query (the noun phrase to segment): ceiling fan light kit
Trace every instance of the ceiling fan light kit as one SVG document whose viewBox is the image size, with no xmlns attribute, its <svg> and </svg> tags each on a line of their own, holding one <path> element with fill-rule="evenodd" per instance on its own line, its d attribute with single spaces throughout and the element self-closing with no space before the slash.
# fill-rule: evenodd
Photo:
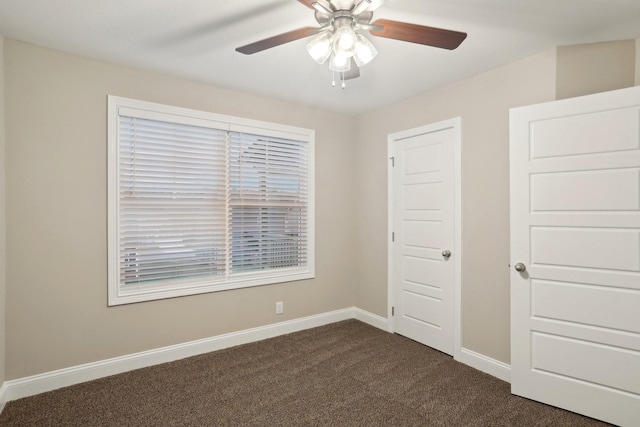
<svg viewBox="0 0 640 427">
<path fill-rule="evenodd" d="M 373 44 L 368 40 L 361 34 L 357 34 L 357 43 L 356 48 L 354 54 L 354 59 L 356 64 L 360 67 L 368 63 L 375 58 L 378 53 Z"/>
<path fill-rule="evenodd" d="M 306 47 L 309 54 L 316 62 L 320 64 L 324 64 L 330 56 L 332 52 L 332 33 L 328 31 L 322 33 L 318 36 L 313 39 L 308 43 Z"/>
<path fill-rule="evenodd" d="M 334 73 L 333 85 L 335 86 L 335 72 L 339 72 L 343 89 L 346 80 L 360 76 L 359 68 L 371 62 L 378 53 L 374 45 L 358 31 L 369 31 L 370 35 L 452 50 L 458 47 L 466 37 L 466 33 L 382 19 L 371 23 L 373 13 L 370 9 L 372 5 L 372 0 L 362 0 L 356 4 L 353 0 L 326 0 L 326 4 L 317 1 L 297 0 L 315 11 L 315 18 L 320 28 L 306 27 L 246 45 L 236 49 L 239 53 L 252 54 L 289 42 L 318 34 L 306 46 L 307 51 L 313 60 L 322 65 L 329 59 L 329 67 Z"/>
<path fill-rule="evenodd" d="M 317 37 L 311 40 L 307 46 L 307 50 L 312 58 L 317 62 L 323 64 L 331 55 L 336 59 L 329 64 L 337 62 L 341 63 L 348 62 L 349 58 L 354 57 L 356 64 L 360 67 L 368 63 L 377 55 L 377 51 L 371 42 L 366 39 L 362 34 L 357 33 L 352 27 L 350 23 L 346 25 L 333 24 L 339 27 L 335 31 L 332 29 L 327 30 Z M 336 22 L 345 22 L 342 16 L 341 20 Z M 329 67 L 334 71 L 340 71 L 335 69 Z"/>
<path fill-rule="evenodd" d="M 349 57 L 337 55 L 333 54 L 330 59 L 329 66 L 330 70 L 337 72 L 348 72 L 351 68 L 351 61 Z"/>
</svg>

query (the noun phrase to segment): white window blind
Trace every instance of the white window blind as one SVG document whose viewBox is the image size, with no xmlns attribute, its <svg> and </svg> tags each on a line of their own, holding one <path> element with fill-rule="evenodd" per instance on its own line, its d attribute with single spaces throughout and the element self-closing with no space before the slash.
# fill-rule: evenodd
<svg viewBox="0 0 640 427">
<path fill-rule="evenodd" d="M 124 286 L 142 287 L 157 282 L 196 277 L 225 275 L 226 261 L 225 253 L 226 189 L 226 132 L 210 128 L 131 117 L 121 116 L 119 125 L 120 241 L 120 283 Z"/>
<path fill-rule="evenodd" d="M 109 262 L 109 300 L 111 305 L 308 278 L 313 277 L 313 179 L 312 140 L 277 130 L 262 128 L 260 132 L 228 131 L 235 124 L 220 122 L 220 116 L 118 98 L 110 97 Z M 248 126 L 235 126 L 244 129 L 256 129 Z M 131 108 L 140 104 L 145 108 Z"/>
<path fill-rule="evenodd" d="M 230 177 L 231 191 L 230 198 L 232 243 L 232 272 L 238 272 L 307 266 L 307 234 L 306 225 L 308 221 L 307 203 L 308 191 L 308 161 L 306 148 L 302 142 L 270 137 L 233 132 L 230 135 Z"/>
</svg>

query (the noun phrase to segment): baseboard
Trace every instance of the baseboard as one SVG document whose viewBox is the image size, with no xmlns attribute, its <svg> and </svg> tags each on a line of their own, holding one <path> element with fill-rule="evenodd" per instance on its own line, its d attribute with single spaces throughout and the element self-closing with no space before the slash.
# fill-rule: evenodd
<svg viewBox="0 0 640 427">
<path fill-rule="evenodd" d="M 5 406 L 8 401 L 7 396 L 7 386 L 5 381 L 0 388 L 0 413 L 2 412 Z"/>
<path fill-rule="evenodd" d="M 357 308 L 352 307 L 344 309 L 292 320 L 203 339 L 95 362 L 58 370 L 5 382 L 0 389 L 0 412 L 6 403 L 13 400 L 104 377 L 214 351 L 308 329 L 354 318 L 378 328 L 386 330 L 387 319 Z"/>
<path fill-rule="evenodd" d="M 364 310 L 354 307 L 353 310 L 353 318 L 377 328 L 388 332 L 388 319 L 374 314 Z"/>
<path fill-rule="evenodd" d="M 463 348 L 462 347 L 456 360 L 467 365 L 505 381 L 510 383 L 511 377 L 511 370 L 510 365 L 473 351 Z"/>
</svg>

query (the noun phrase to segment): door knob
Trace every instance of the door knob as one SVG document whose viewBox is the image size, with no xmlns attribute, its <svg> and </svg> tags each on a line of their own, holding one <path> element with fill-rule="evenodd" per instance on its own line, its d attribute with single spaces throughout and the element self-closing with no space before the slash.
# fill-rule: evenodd
<svg viewBox="0 0 640 427">
<path fill-rule="evenodd" d="M 442 252 L 442 256 L 446 259 L 447 259 L 451 256 L 451 252 L 449 250 L 445 250 Z"/>
<path fill-rule="evenodd" d="M 519 272 L 524 272 L 526 270 L 526 266 L 522 263 L 518 263 L 514 265 L 515 270 Z"/>
</svg>

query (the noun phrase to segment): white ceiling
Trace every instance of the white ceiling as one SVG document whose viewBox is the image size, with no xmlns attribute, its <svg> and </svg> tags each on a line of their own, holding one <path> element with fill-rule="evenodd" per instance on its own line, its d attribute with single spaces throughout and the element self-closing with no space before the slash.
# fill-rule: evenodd
<svg viewBox="0 0 640 427">
<path fill-rule="evenodd" d="M 378 57 L 361 69 L 361 77 L 347 82 L 347 89 L 331 88 L 331 74 L 326 64 L 318 65 L 306 53 L 304 39 L 249 56 L 234 52 L 236 47 L 301 27 L 315 25 L 313 11 L 294 0 L 0 0 L 0 33 L 7 37 L 84 56 L 145 69 L 155 70 L 223 87 L 354 115 L 375 109 L 485 71 L 558 45 L 638 38 L 640 34 L 640 0 L 387 0 L 374 12 L 374 19 L 383 18 L 467 32 L 468 37 L 457 50 L 451 51 L 369 36 L 379 52 Z"/>
</svg>

